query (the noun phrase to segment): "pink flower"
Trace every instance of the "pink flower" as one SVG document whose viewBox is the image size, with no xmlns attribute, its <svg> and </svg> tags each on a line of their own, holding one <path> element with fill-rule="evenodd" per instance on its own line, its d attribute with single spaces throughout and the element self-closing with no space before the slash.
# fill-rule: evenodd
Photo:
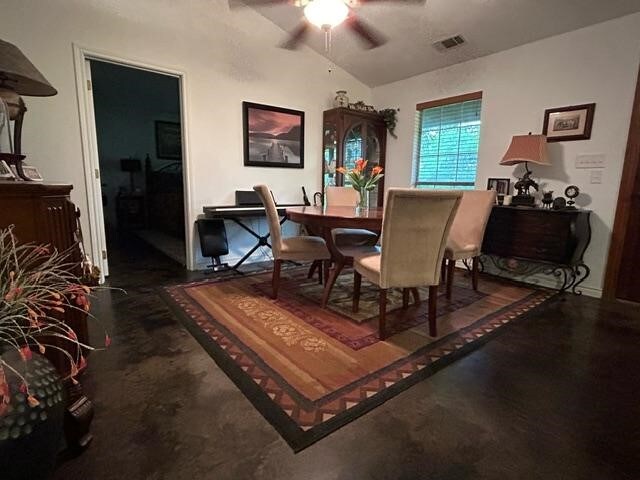
<svg viewBox="0 0 640 480">
<path fill-rule="evenodd" d="M 105 334 L 105 347 L 109 348 L 108 347 L 110 346 L 112 341 L 110 336 L 107 334 Z"/>
<path fill-rule="evenodd" d="M 26 345 L 22 347 L 19 350 L 20 355 L 23 361 L 28 361 L 32 359 L 32 353 L 29 347 L 29 346 Z"/>
</svg>

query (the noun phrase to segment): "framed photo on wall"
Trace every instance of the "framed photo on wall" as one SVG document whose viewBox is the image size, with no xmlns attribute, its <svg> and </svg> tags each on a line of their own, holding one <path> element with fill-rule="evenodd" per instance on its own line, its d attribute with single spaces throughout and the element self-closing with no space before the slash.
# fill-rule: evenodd
<svg viewBox="0 0 640 480">
<path fill-rule="evenodd" d="M 543 134 L 547 136 L 547 142 L 571 141 L 576 140 L 585 140 L 590 139 L 596 103 L 586 104 L 545 110 L 543 129 Z"/>
<path fill-rule="evenodd" d="M 498 195 L 508 195 L 510 186 L 510 178 L 489 178 L 487 184 L 487 190 L 495 190 Z"/>
<path fill-rule="evenodd" d="M 278 107 L 247 102 L 243 102 L 244 156 L 244 166 L 296 168 L 304 168 L 304 126 L 305 112 Z"/>
<path fill-rule="evenodd" d="M 182 144 L 181 127 L 180 123 L 163 121 L 155 121 L 156 147 L 156 157 L 160 159 L 177 160 L 182 160 Z"/>
</svg>

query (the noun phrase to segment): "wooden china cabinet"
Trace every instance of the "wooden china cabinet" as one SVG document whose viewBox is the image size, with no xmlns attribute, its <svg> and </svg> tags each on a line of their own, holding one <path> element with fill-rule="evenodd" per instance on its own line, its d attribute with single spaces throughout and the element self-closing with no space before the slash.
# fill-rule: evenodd
<svg viewBox="0 0 640 480">
<path fill-rule="evenodd" d="M 382 116 L 375 112 L 367 112 L 346 108 L 336 108 L 323 112 L 323 158 L 322 191 L 323 195 L 326 186 L 344 186 L 349 185 L 348 178 L 335 172 L 337 167 L 353 168 L 357 159 L 362 158 L 368 161 L 367 168 L 369 172 L 376 164 L 385 167 L 386 142 L 387 128 Z M 382 206 L 384 195 L 384 177 L 375 189 L 371 192 L 369 201 L 371 206 Z"/>
</svg>

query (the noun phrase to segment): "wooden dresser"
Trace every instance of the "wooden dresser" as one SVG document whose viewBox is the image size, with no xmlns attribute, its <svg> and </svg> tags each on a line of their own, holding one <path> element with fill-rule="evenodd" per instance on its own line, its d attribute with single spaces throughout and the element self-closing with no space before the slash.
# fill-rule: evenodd
<svg viewBox="0 0 640 480">
<path fill-rule="evenodd" d="M 0 229 L 13 225 L 15 234 L 19 242 L 24 243 L 32 242 L 49 245 L 61 251 L 71 250 L 70 260 L 77 264 L 75 274 L 80 275 L 81 254 L 77 241 L 78 217 L 79 213 L 70 199 L 72 185 L 31 182 L 0 181 Z M 69 405 L 66 425 L 68 442 L 72 445 L 83 447 L 90 439 L 88 428 L 92 414 L 91 402 L 83 395 L 80 385 L 74 385 L 70 380 L 67 384 Z M 80 342 L 88 345 L 89 341 L 86 313 L 67 309 L 64 315 L 64 320 L 75 332 Z M 49 348 L 46 354 L 64 378 L 70 374 L 70 365 L 63 353 Z"/>
<path fill-rule="evenodd" d="M 591 240 L 590 211 L 579 209 L 550 210 L 541 208 L 502 206 L 494 206 L 487 227 L 483 243 L 482 252 L 496 267 L 521 275 L 525 275 L 540 272 L 552 274 L 562 281 L 561 291 L 571 289 L 576 293 L 576 289 L 589 275 L 590 269 L 583 261 L 583 255 Z"/>
</svg>

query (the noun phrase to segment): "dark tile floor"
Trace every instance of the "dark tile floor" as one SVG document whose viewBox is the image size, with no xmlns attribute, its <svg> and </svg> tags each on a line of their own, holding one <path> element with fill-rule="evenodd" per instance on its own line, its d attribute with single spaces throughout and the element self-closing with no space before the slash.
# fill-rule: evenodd
<svg viewBox="0 0 640 480">
<path fill-rule="evenodd" d="M 95 403 L 94 442 L 84 454 L 59 466 L 55 479 L 239 480 L 244 479 L 428 479 L 432 480 L 495 479 L 636 479 L 640 470 L 640 316 L 637 308 L 574 296 L 554 300 L 532 317 L 505 328 L 505 332 L 478 350 L 296 455 L 177 321 L 157 294 L 158 287 L 196 277 L 146 249 L 136 248 L 112 260 L 113 273 L 109 283 L 128 292 L 103 291 L 93 310 L 113 335 L 114 343 L 108 351 L 92 354 L 84 385 Z"/>
</svg>

